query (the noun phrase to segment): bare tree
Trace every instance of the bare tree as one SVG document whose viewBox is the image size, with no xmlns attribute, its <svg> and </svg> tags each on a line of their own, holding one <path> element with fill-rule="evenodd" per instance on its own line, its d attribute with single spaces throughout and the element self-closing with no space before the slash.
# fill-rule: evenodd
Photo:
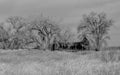
<svg viewBox="0 0 120 75">
<path fill-rule="evenodd" d="M 73 45 L 69 42 L 73 41 L 73 34 L 68 30 L 61 30 L 61 31 L 58 36 L 58 41 L 57 39 L 58 43 L 61 43 L 62 47 L 70 48 L 71 45 Z"/>
<path fill-rule="evenodd" d="M 10 16 L 12 17 L 7 17 L 9 18 L 5 21 L 8 23 L 12 25 L 13 29 L 15 29 L 15 32 L 18 32 L 27 25 L 26 20 L 25 18 L 18 16 Z"/>
<path fill-rule="evenodd" d="M 71 34 L 69 30 L 62 30 L 60 34 L 60 36 L 59 36 L 61 41 L 66 43 L 70 41 L 72 38 L 73 34 Z"/>
<path fill-rule="evenodd" d="M 83 15 L 83 19 L 78 27 L 78 32 L 82 32 L 81 31 L 88 36 L 89 41 L 90 39 L 91 44 L 93 44 L 93 48 L 94 46 L 96 50 L 100 50 L 100 48 L 101 48 L 103 43 L 106 43 L 106 39 L 105 41 L 106 38 L 110 38 L 108 35 L 108 31 L 109 31 L 111 26 L 113 25 L 113 21 L 112 20 L 107 18 L 105 13 L 101 13 L 97 14 L 97 13 L 92 12 L 88 15 Z"/>
<path fill-rule="evenodd" d="M 0 48 L 3 49 L 8 49 L 9 41 L 9 35 L 7 31 L 6 31 L 2 25 L 0 25 Z"/>
<path fill-rule="evenodd" d="M 26 32 L 25 28 L 27 24 L 24 18 L 17 16 L 12 16 L 10 17 L 5 21 L 12 26 L 12 30 L 14 30 L 10 35 L 9 33 L 9 38 L 10 44 L 9 45 L 10 49 L 18 49 L 23 47 L 26 41 L 25 40 L 26 36 L 27 37 L 25 33 L 26 33 Z M 9 30 L 8 33 L 10 32 Z"/>
<path fill-rule="evenodd" d="M 60 29 L 59 28 L 56 23 L 53 22 L 49 19 L 36 19 L 30 23 L 31 25 L 30 29 L 31 31 L 35 30 L 39 31 L 36 33 L 38 34 L 40 39 L 35 41 L 38 41 L 39 44 L 42 45 L 43 50 L 44 49 L 50 49 L 49 46 L 50 48 L 50 44 L 52 44 L 56 35 L 58 34 Z"/>
</svg>

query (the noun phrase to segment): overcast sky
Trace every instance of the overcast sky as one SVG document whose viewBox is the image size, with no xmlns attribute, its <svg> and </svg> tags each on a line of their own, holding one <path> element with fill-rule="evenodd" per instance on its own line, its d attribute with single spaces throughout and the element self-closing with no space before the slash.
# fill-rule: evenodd
<svg viewBox="0 0 120 75">
<path fill-rule="evenodd" d="M 120 45 L 120 39 L 119 41 L 120 35 L 120 8 L 120 0 L 0 0 L 0 19 L 1 21 L 8 17 L 8 16 L 15 15 L 27 16 L 32 15 L 40 15 L 42 12 L 45 15 L 55 17 L 57 19 L 59 19 L 62 24 L 66 26 L 64 27 L 68 27 L 70 28 L 74 31 L 77 24 L 79 24 L 81 17 L 81 15 L 86 14 L 87 14 L 92 11 L 99 12 L 103 12 L 107 13 L 108 17 L 113 19 L 115 21 L 114 25 L 110 31 L 111 39 L 108 43 L 110 44 L 108 45 L 116 45 L 116 46 Z"/>
</svg>

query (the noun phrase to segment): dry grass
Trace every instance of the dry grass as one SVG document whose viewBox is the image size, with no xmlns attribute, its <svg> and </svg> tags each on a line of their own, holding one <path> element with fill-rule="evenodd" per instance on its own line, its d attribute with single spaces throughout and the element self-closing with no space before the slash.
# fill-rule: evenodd
<svg viewBox="0 0 120 75">
<path fill-rule="evenodd" d="M 119 51 L 115 52 L 114 51 L 110 52 L 109 51 L 99 52 L 87 52 L 87 54 L 82 55 L 78 55 L 82 53 L 75 53 L 57 52 L 52 52 L 46 51 L 48 52 L 40 51 L 14 51 L 16 52 L 0 53 L 0 75 L 120 75 L 120 67 L 119 56 L 120 52 Z"/>
<path fill-rule="evenodd" d="M 101 61 L 106 63 L 111 62 L 119 62 L 120 60 L 120 50 L 105 50 L 107 51 L 103 51 L 97 52 L 91 55 L 93 56 L 90 58 L 96 59 L 100 59 Z"/>
</svg>

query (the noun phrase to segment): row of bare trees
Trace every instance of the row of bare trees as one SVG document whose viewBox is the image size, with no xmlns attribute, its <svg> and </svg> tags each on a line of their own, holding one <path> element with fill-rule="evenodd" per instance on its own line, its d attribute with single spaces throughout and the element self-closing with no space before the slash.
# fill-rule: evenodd
<svg viewBox="0 0 120 75">
<path fill-rule="evenodd" d="M 74 36 L 68 31 L 63 31 L 56 22 L 53 21 L 47 18 L 37 18 L 30 20 L 24 18 L 19 16 L 14 16 L 7 18 L 5 21 L 0 24 L 0 48 L 3 49 L 23 49 L 27 48 L 28 49 L 35 48 L 45 50 L 49 50 L 52 44 L 59 41 L 60 42 L 67 43 L 69 39 L 70 39 Z M 108 31 L 113 24 L 113 22 L 112 20 L 107 18 L 105 13 L 100 13 L 98 14 L 93 12 L 88 15 L 84 15 L 82 20 L 80 24 L 78 25 L 77 30 L 79 35 L 78 38 L 79 39 L 83 38 L 85 36 L 89 40 L 90 44 L 90 48 L 93 49 L 100 50 L 102 47 L 103 43 L 106 43 L 105 39 L 110 37 L 108 35 L 107 37 Z"/>
</svg>

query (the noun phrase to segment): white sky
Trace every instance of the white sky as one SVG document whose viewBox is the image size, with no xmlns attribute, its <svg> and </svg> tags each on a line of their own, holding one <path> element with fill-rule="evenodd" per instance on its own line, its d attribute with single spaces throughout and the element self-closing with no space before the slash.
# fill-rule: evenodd
<svg viewBox="0 0 120 75">
<path fill-rule="evenodd" d="M 15 15 L 29 16 L 32 15 L 40 15 L 42 12 L 45 15 L 56 17 L 58 19 L 62 19 L 61 22 L 65 27 L 69 27 L 70 28 L 74 31 L 78 23 L 79 25 L 79 23 L 81 19 L 81 15 L 86 14 L 87 14 L 92 11 L 99 12 L 103 12 L 107 13 L 107 15 L 115 21 L 114 25 L 110 31 L 111 39 L 108 43 L 110 44 L 108 45 L 115 45 L 119 46 L 120 44 L 120 39 L 119 41 L 120 35 L 120 8 L 119 10 L 120 4 L 120 0 L 0 0 L 0 19 L 1 21 L 8 17 L 8 16 Z"/>
</svg>

